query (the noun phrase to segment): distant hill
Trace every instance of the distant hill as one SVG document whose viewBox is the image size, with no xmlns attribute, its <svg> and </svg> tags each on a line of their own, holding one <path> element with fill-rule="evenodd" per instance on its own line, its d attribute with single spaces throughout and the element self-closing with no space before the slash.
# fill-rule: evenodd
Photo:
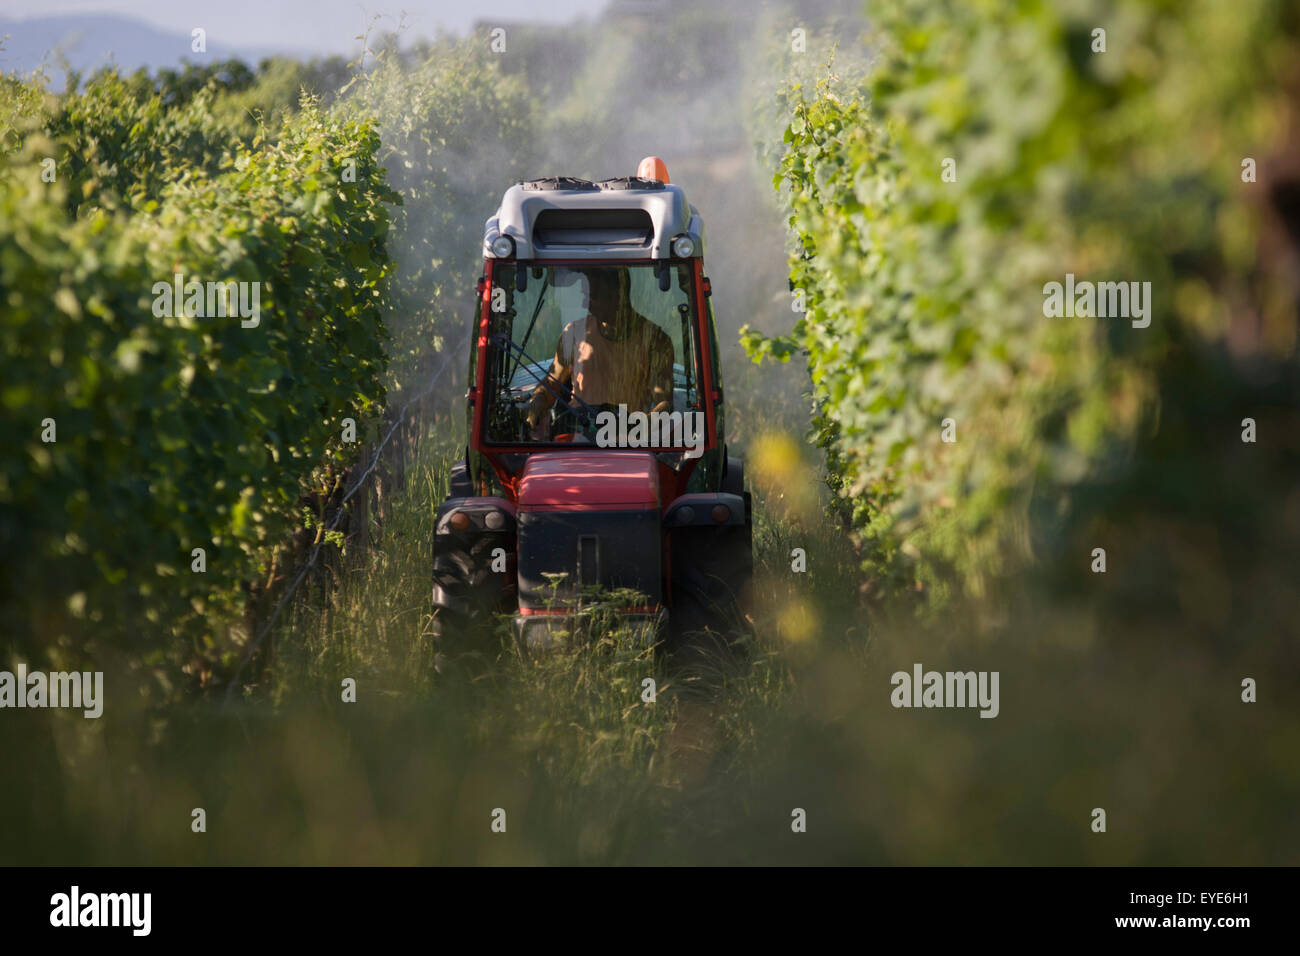
<svg viewBox="0 0 1300 956">
<path fill-rule="evenodd" d="M 130 72 L 142 66 L 150 68 L 174 67 L 183 61 L 201 62 L 239 57 L 254 65 L 262 58 L 276 54 L 304 58 L 336 52 L 280 46 L 248 46 L 224 44 L 209 34 L 206 53 L 191 53 L 191 36 L 178 32 L 166 32 L 137 19 L 113 15 L 88 14 L 18 20 L 0 18 L 0 37 L 4 37 L 0 55 L 0 72 L 31 72 L 44 64 L 54 90 L 62 90 L 68 67 L 86 73 L 105 65 L 116 64 L 122 72 Z"/>
</svg>

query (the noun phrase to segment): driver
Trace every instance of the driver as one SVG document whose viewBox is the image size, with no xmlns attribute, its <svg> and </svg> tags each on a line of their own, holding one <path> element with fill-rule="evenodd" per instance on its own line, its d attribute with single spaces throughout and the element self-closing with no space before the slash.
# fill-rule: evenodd
<svg viewBox="0 0 1300 956">
<path fill-rule="evenodd" d="M 601 268 L 588 271 L 587 315 L 565 325 L 545 380 L 532 392 L 527 421 L 535 432 L 552 404 L 561 383 L 570 385 L 575 396 L 588 405 L 626 405 L 628 411 L 671 411 L 673 403 L 673 347 L 669 335 L 630 306 L 627 269 Z"/>
</svg>

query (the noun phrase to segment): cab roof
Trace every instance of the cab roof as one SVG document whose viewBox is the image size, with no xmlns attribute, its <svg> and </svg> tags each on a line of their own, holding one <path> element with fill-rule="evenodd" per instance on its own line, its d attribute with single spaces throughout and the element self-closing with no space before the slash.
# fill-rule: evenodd
<svg viewBox="0 0 1300 956">
<path fill-rule="evenodd" d="M 514 241 L 514 258 L 521 260 L 588 258 L 623 259 L 663 259 L 672 256 L 671 245 L 675 237 L 686 235 L 694 240 L 693 258 L 703 255 L 704 223 L 680 186 L 634 175 L 596 182 L 568 177 L 521 181 L 506 191 L 497 213 L 485 222 L 484 255 L 494 259 L 493 242 L 503 235 Z"/>
</svg>

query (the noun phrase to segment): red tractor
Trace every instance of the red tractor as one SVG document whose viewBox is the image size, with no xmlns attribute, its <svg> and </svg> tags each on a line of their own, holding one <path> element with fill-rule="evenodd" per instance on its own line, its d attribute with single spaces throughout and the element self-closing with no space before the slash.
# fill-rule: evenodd
<svg viewBox="0 0 1300 956">
<path fill-rule="evenodd" d="M 438 509 L 434 543 L 434 633 L 439 671 L 463 651 L 488 650 L 497 614 L 511 614 L 515 640 L 528 649 L 564 641 L 581 606 L 603 591 L 623 595 L 620 612 L 647 625 L 643 631 L 669 650 L 711 639 L 729 648 L 744 630 L 752 567 L 751 504 L 741 460 L 726 456 L 722 386 L 709 280 L 703 272 L 703 220 L 657 157 L 642 161 L 637 176 L 595 182 L 565 177 L 521 182 L 506 191 L 499 209 L 486 223 L 484 272 L 478 282 L 467 397 L 469 447 L 452 471 L 449 496 Z"/>
</svg>

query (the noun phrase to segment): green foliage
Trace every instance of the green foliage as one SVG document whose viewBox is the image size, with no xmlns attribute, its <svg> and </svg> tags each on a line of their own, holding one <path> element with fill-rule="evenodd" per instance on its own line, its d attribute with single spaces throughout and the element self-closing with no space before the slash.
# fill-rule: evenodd
<svg viewBox="0 0 1300 956">
<path fill-rule="evenodd" d="M 277 135 L 281 123 L 298 109 L 301 96 L 323 108 L 330 106 L 351 75 L 347 65 L 338 57 L 304 63 L 279 58 L 264 60 L 256 72 L 237 59 L 205 65 L 186 64 L 182 71 L 163 69 L 153 75 L 142 69 L 124 78 L 111 69 L 100 70 L 84 86 L 77 81 L 52 111 L 45 128 L 64 145 L 59 160 L 60 177 L 70 176 L 69 198 L 74 208 L 84 202 L 109 207 L 118 202 L 133 204 L 158 199 L 163 186 L 184 175 L 214 175 L 226 157 L 240 146 L 252 146 L 256 138 Z M 29 98 L 38 87 L 9 80 Z M 27 116 L 36 112 L 34 103 L 21 109 Z"/>
<path fill-rule="evenodd" d="M 171 680 L 180 666 L 206 683 L 259 622 L 252 599 L 282 572 L 277 555 L 300 523 L 302 497 L 333 489 L 382 410 L 387 386 L 423 385 L 448 338 L 461 338 L 481 256 L 481 224 L 512 174 L 530 173 L 530 108 L 519 81 L 503 78 L 490 58 L 469 44 L 442 43 L 399 58 L 393 48 L 373 71 L 355 77 L 342 61 L 264 61 L 255 72 L 236 61 L 125 76 L 105 70 L 54 98 L 37 83 L 6 76 L 0 140 L 4 182 L 0 192 L 0 288 L 6 300 L 0 397 L 5 409 L 0 521 L 6 540 L 26 542 L 4 558 L 2 604 L 9 620 L 8 651 L 30 659 L 103 659 L 110 653 Z M 179 274 L 188 280 L 260 283 L 261 324 L 243 329 L 238 318 L 154 316 L 155 287 Z M 357 420 L 359 445 L 343 447 L 339 427 L 346 416 Z M 339 545 L 340 534 L 308 525 L 304 539 Z M 191 550 L 206 549 L 207 572 L 191 572 Z M 55 419 L 57 442 L 41 442 L 41 421 Z"/>
<path fill-rule="evenodd" d="M 926 3 L 899 0 L 872 8 L 881 50 L 867 86 L 793 84 L 785 93 L 790 118 L 776 184 L 788 186 L 791 227 L 799 246 L 790 269 L 809 306 L 788 337 L 749 337 L 750 354 L 806 352 L 837 486 L 875 549 L 878 573 L 928 577 L 949 566 L 972 593 L 1033 563 L 1078 562 L 1079 536 L 1139 507 L 1159 507 L 1201 521 L 1195 491 L 1226 476 L 1243 408 L 1264 413 L 1296 389 L 1296 302 L 1267 248 L 1295 217 L 1265 189 L 1239 178 L 1244 155 L 1285 179 L 1285 89 L 1283 64 L 1296 60 L 1298 23 L 1286 4 L 1261 0 L 1225 7 L 1214 2 Z M 1043 286 L 1070 273 L 1091 281 L 1150 281 L 1151 327 L 1135 329 L 1126 319 L 1045 318 Z M 1263 452 L 1254 480 L 1282 495 L 1295 450 L 1283 442 Z M 1244 522 L 1257 537 L 1266 533 L 1259 506 L 1245 501 L 1212 515 L 1226 529 Z M 1215 381 L 1218 401 L 1169 414 L 1171 399 L 1185 397 L 1197 381 Z M 1091 30 L 1107 27 L 1107 50 L 1093 53 Z M 956 422 L 957 442 L 941 441 L 941 421 Z M 942 178 L 946 158 L 956 159 L 956 183 Z M 896 559 L 925 557 L 909 570 Z M 1163 492 L 1151 483 L 1163 471 Z"/>
<path fill-rule="evenodd" d="M 221 89 L 211 102 L 214 113 L 226 126 L 240 130 L 246 138 L 251 137 L 261 126 L 273 131 L 288 117 L 297 111 L 304 94 L 324 109 L 331 108 L 354 75 L 352 66 L 341 57 L 337 56 L 303 62 L 279 57 L 262 60 L 251 82 L 237 88 Z"/>
<path fill-rule="evenodd" d="M 308 100 L 274 140 L 246 144 L 202 117 L 204 90 L 178 110 L 134 98 L 118 78 L 106 75 L 66 101 L 45 135 L 30 133 L 21 149 L 5 154 L 0 182 L 0 292 L 6 304 L 0 330 L 0 531 L 9 546 L 0 561 L 7 648 L 13 656 L 74 662 L 132 648 L 127 660 L 160 665 L 218 661 L 232 649 L 217 630 L 224 614 L 240 609 L 242 589 L 265 573 L 273 551 L 297 525 L 299 495 L 327 469 L 336 470 L 356 454 L 341 442 L 341 419 L 355 418 L 360 438 L 384 398 L 388 208 L 397 197 L 385 186 L 374 124 L 327 116 Z M 177 273 L 190 280 L 259 283 L 260 323 L 242 328 L 240 316 L 174 316 L 157 298 Z M 42 181 L 41 158 L 62 157 L 55 183 Z M 191 550 L 206 549 L 206 573 L 191 571 Z M 42 442 L 42 420 L 55 419 L 58 440 Z M 355 182 L 341 174 L 355 161 Z"/>
<path fill-rule="evenodd" d="M 185 62 L 180 69 L 161 68 L 151 74 L 147 69 L 140 68 L 124 80 L 136 98 L 143 101 L 157 95 L 165 106 L 174 108 L 186 105 L 201 91 L 207 90 L 223 97 L 230 94 L 247 90 L 258 81 L 258 74 L 242 61 L 234 58 L 200 65 L 193 62 Z M 96 73 L 89 85 L 94 86 L 118 75 L 115 69 L 107 67 Z"/>
<path fill-rule="evenodd" d="M 164 186 L 186 176 L 208 178 L 214 175 L 242 141 L 239 134 L 213 117 L 214 89 L 202 88 L 176 106 L 167 106 L 160 94 L 142 96 L 137 86 L 107 71 L 79 91 L 63 98 L 45 130 L 57 144 L 57 170 L 70 211 L 95 207 L 113 209 L 120 205 L 137 206 L 160 199 Z"/>
<path fill-rule="evenodd" d="M 50 115 L 50 103 L 54 100 L 38 82 L 25 80 L 11 74 L 0 74 L 0 153 L 16 150 L 22 145 L 24 135 L 31 130 L 41 128 Z"/>
<path fill-rule="evenodd" d="M 467 349 L 476 275 L 481 271 L 483 223 L 495 210 L 503 188 L 517 178 L 533 174 L 533 106 L 520 79 L 503 76 L 484 44 L 443 42 L 402 55 L 388 49 L 374 70 L 363 75 L 336 107 L 343 115 L 372 117 L 384 139 L 380 157 L 403 203 L 394 218 L 393 250 L 399 267 L 394 283 L 388 326 L 393 337 L 390 382 L 396 389 L 421 388 L 440 362 L 443 348 Z"/>
</svg>

